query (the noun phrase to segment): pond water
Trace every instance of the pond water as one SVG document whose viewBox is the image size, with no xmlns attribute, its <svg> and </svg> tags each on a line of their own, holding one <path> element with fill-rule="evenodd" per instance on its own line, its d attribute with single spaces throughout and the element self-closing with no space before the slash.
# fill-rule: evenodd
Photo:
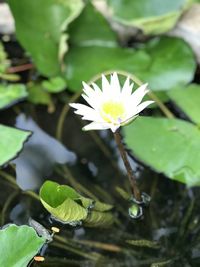
<svg viewBox="0 0 200 267">
<path fill-rule="evenodd" d="M 0 180 L 1 186 L 0 203 L 1 211 L 1 225 L 12 222 L 18 224 L 27 224 L 30 217 L 49 229 L 53 226 L 60 227 L 60 233 L 56 235 L 54 241 L 48 244 L 41 253 L 46 259 L 44 263 L 31 263 L 30 266 L 117 266 L 189 266 L 200 266 L 200 247 L 199 243 L 200 237 L 199 210 L 200 206 L 199 195 L 199 188 L 188 189 L 184 185 L 170 180 L 144 166 L 132 158 L 132 166 L 135 171 L 141 191 L 148 193 L 152 199 L 149 207 L 144 210 L 144 217 L 139 220 L 134 220 L 129 217 L 128 210 L 130 203 L 122 198 L 116 189 L 118 187 L 129 190 L 128 180 L 125 174 L 112 136 L 110 132 L 86 133 L 81 131 L 82 122 L 69 111 L 63 126 L 62 141 L 64 146 L 71 152 L 72 161 L 62 165 L 58 165 L 53 169 L 53 161 L 50 167 L 48 158 L 56 155 L 56 151 L 50 150 L 44 155 L 44 144 L 40 139 L 40 147 L 36 150 L 34 145 L 29 146 L 29 165 L 34 156 L 40 160 L 40 168 L 33 174 L 41 179 L 34 186 L 36 193 L 45 179 L 50 179 L 63 184 L 69 184 L 84 194 L 94 195 L 101 201 L 114 205 L 113 215 L 116 219 L 114 224 L 107 229 L 95 228 L 88 228 L 81 226 L 73 227 L 50 220 L 50 217 L 39 202 L 30 196 L 22 194 L 19 190 L 13 189 L 4 179 Z M 58 120 L 62 109 L 62 105 L 58 105 L 57 111 L 50 115 L 45 108 L 35 107 L 21 103 L 16 108 L 32 117 L 41 129 L 55 138 Z M 14 124 L 14 120 L 18 115 L 11 111 L 2 112 L 0 122 Z M 8 171 L 15 177 L 14 170 L 8 166 Z M 23 170 L 17 175 L 23 175 Z M 30 167 L 37 168 L 37 164 Z M 30 181 L 29 187 L 33 186 Z M 27 169 L 25 173 L 30 173 Z"/>
</svg>

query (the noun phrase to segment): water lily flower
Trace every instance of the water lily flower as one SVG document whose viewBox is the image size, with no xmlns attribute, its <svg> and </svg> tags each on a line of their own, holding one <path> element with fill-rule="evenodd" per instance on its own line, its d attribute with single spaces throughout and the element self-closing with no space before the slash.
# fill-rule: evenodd
<svg viewBox="0 0 200 267">
<path fill-rule="evenodd" d="M 154 101 L 145 101 L 141 103 L 142 99 L 148 91 L 147 88 L 147 84 L 142 85 L 136 90 L 132 94 L 133 83 L 130 83 L 130 79 L 127 78 L 122 88 L 121 88 L 117 73 L 112 73 L 110 79 L 110 83 L 104 75 L 102 75 L 102 89 L 100 89 L 98 85 L 94 83 L 90 86 L 87 83 L 83 82 L 83 92 L 82 96 L 89 105 L 90 106 L 78 103 L 71 103 L 70 106 L 76 109 L 75 113 L 81 115 L 83 120 L 93 121 L 82 129 L 84 130 L 98 130 L 111 129 L 114 133 L 121 126 L 125 125 L 129 123 L 137 117 L 139 113 L 152 103 Z"/>
</svg>

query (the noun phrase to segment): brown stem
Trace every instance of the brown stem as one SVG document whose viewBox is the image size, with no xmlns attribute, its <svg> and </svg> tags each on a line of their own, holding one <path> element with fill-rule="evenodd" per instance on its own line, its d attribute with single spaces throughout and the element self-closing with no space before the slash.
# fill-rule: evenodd
<svg viewBox="0 0 200 267">
<path fill-rule="evenodd" d="M 28 63 L 23 65 L 18 66 L 14 66 L 9 68 L 8 71 L 8 73 L 14 73 L 21 72 L 32 69 L 34 66 L 32 63 Z"/>
<path fill-rule="evenodd" d="M 120 134 L 117 130 L 115 133 L 114 131 L 114 137 L 118 147 L 119 151 L 125 167 L 127 171 L 128 176 L 130 184 L 131 184 L 132 191 L 136 200 L 139 201 L 141 201 L 141 194 L 137 186 L 137 184 L 135 176 L 133 175 L 133 171 L 131 167 L 130 163 L 127 156 L 127 153 L 124 148 Z"/>
</svg>

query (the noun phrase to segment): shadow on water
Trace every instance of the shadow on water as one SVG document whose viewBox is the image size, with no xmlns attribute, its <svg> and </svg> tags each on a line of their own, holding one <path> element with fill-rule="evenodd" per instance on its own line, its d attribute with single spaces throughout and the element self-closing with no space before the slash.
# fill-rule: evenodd
<svg viewBox="0 0 200 267">
<path fill-rule="evenodd" d="M 41 263 L 31 263 L 31 266 L 82 266 L 86 267 L 101 266 L 119 267 L 124 266 L 149 266 L 153 267 L 160 266 L 177 266 L 194 267 L 200 265 L 200 227 L 199 218 L 200 200 L 200 188 L 188 189 L 182 184 L 170 180 L 139 164 L 133 159 L 133 167 L 138 177 L 138 181 L 141 189 L 152 197 L 150 206 L 145 209 L 145 214 L 143 220 L 132 220 L 128 215 L 129 202 L 123 199 L 116 190 L 117 186 L 127 190 L 129 189 L 128 181 L 123 172 L 113 140 L 112 135 L 108 132 L 94 133 L 86 133 L 81 131 L 81 121 L 70 113 L 67 118 L 63 130 L 63 145 L 51 137 L 56 136 L 56 127 L 61 108 L 51 115 L 43 108 L 39 107 L 34 110 L 34 120 L 29 117 L 27 121 L 24 115 L 20 115 L 17 119 L 17 127 L 33 130 L 33 134 L 19 158 L 13 161 L 16 166 L 17 183 L 24 189 L 33 189 L 37 191 L 45 179 L 51 179 L 62 184 L 69 184 L 86 196 L 93 196 L 116 207 L 113 211 L 116 221 L 109 229 L 78 227 L 63 225 L 50 219 L 49 215 L 38 201 L 29 195 L 22 194 L 19 190 L 11 187 L 4 179 L 0 179 L 1 189 L 0 199 L 1 215 L 1 225 L 12 222 L 19 224 L 27 224 L 30 217 L 39 222 L 49 230 L 53 226 L 60 227 L 60 233 L 56 235 L 53 242 L 49 243 L 44 252 L 45 262 Z M 7 111 L 3 119 L 8 122 L 12 111 Z M 9 173 L 15 176 L 14 169 L 8 166 Z M 23 103 L 19 108 L 26 110 Z"/>
</svg>

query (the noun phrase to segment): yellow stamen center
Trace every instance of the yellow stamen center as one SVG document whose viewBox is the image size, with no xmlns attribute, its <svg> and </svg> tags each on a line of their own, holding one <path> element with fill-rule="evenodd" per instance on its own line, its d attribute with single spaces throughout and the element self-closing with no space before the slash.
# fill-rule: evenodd
<svg viewBox="0 0 200 267">
<path fill-rule="evenodd" d="M 109 123 L 120 123 L 123 119 L 125 115 L 125 109 L 123 103 L 119 102 L 117 102 L 109 101 L 104 103 L 101 108 L 101 115 L 104 120 Z"/>
</svg>

